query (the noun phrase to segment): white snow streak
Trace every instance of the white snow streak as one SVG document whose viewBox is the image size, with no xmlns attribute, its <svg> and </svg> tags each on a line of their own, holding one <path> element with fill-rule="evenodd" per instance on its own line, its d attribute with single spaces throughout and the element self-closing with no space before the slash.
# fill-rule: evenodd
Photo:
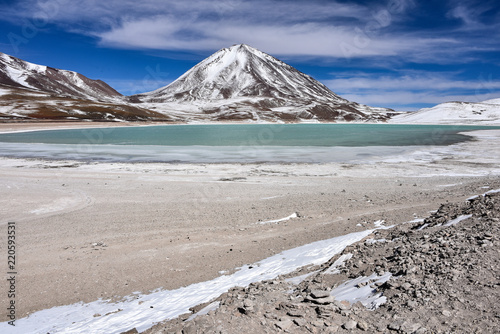
<svg viewBox="0 0 500 334">
<path fill-rule="evenodd" d="M 323 274 L 336 274 L 340 273 L 339 269 L 338 268 L 344 265 L 345 261 L 350 260 L 348 259 L 352 258 L 353 254 L 349 253 L 345 254 L 344 254 L 337 259 L 328 269 L 323 272 Z"/>
<path fill-rule="evenodd" d="M 213 302 L 206 306 L 196 313 L 190 316 L 186 321 L 190 321 L 194 319 L 198 316 L 204 315 L 209 313 L 210 311 L 215 310 L 219 307 L 220 303 L 220 302 L 216 301 L 218 302 Z"/>
<path fill-rule="evenodd" d="M 44 333 L 78 333 L 109 334 L 120 333 L 135 327 L 138 331 L 143 331 L 153 326 L 155 322 L 174 318 L 189 311 L 190 307 L 211 301 L 234 286 L 247 286 L 251 283 L 275 278 L 280 275 L 286 274 L 306 265 L 317 265 L 327 261 L 336 254 L 340 253 L 345 247 L 361 240 L 376 230 L 372 229 L 312 243 L 277 254 L 250 266 L 245 266 L 233 274 L 218 277 L 212 280 L 195 284 L 175 290 L 159 290 L 147 295 L 133 295 L 120 302 L 114 303 L 100 300 L 86 304 L 81 303 L 53 308 L 34 313 L 27 317 L 16 321 L 16 327 L 12 327 L 6 322 L 0 323 L 0 332 L 5 334 Z"/>
<path fill-rule="evenodd" d="M 284 221 L 290 220 L 291 219 L 296 218 L 298 217 L 297 213 L 294 213 L 289 216 L 280 219 L 265 221 L 256 223 L 259 224 L 273 224 L 278 223 Z"/>
<path fill-rule="evenodd" d="M 482 196 L 483 197 L 484 197 L 488 194 L 499 193 L 500 191 L 500 189 L 493 189 L 495 190 L 491 190 L 480 195 L 475 195 L 470 197 L 466 199 L 466 201 L 470 201 L 478 198 Z"/>
<path fill-rule="evenodd" d="M 464 220 L 466 220 L 472 217 L 472 214 L 468 214 L 470 215 L 462 215 L 454 219 L 449 221 L 442 226 L 450 226 L 455 225 Z"/>
<path fill-rule="evenodd" d="M 330 295 L 335 297 L 336 300 L 343 301 L 347 301 L 351 303 L 361 302 L 366 307 L 373 310 L 377 308 L 384 303 L 385 303 L 387 298 L 380 293 L 375 293 L 375 289 L 371 287 L 372 284 L 377 283 L 383 283 L 389 280 L 392 276 L 392 274 L 387 272 L 380 276 L 373 274 L 367 278 L 363 276 L 346 282 L 340 285 L 331 291 Z"/>
<path fill-rule="evenodd" d="M 296 285 L 298 285 L 310 276 L 315 274 L 319 272 L 319 270 L 297 276 L 285 279 L 286 282 Z"/>
</svg>

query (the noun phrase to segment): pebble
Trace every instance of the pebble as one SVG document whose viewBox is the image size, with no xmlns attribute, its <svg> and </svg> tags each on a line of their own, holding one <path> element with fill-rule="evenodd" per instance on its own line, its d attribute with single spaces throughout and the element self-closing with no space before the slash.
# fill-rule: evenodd
<svg viewBox="0 0 500 334">
<path fill-rule="evenodd" d="M 289 319 L 284 319 L 286 320 L 281 320 L 275 323 L 275 326 L 282 330 L 287 330 L 291 328 L 292 327 L 294 323 L 293 321 Z"/>
<path fill-rule="evenodd" d="M 368 324 L 365 321 L 361 320 L 357 323 L 357 327 L 362 330 L 365 331 L 367 331 L 369 328 Z"/>
<path fill-rule="evenodd" d="M 350 320 L 345 323 L 344 323 L 342 327 L 347 330 L 352 330 L 356 328 L 358 324 L 357 322 L 353 320 Z"/>
<path fill-rule="evenodd" d="M 317 299 L 329 297 L 330 296 L 330 292 L 325 290 L 313 290 L 312 292 L 311 290 L 310 296 Z"/>
</svg>

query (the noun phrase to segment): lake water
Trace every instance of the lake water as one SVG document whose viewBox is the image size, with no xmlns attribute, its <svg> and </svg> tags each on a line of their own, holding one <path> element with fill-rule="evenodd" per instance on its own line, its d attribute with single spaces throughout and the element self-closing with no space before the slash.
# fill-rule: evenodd
<svg viewBox="0 0 500 334">
<path fill-rule="evenodd" d="M 70 159 L 98 161 L 224 163 L 225 162 L 355 162 L 377 157 L 384 157 L 404 154 L 421 146 L 446 146 L 470 140 L 472 138 L 462 133 L 469 131 L 490 129 L 494 127 L 468 126 L 370 124 L 369 124 L 216 124 L 212 125 L 177 125 L 124 127 L 37 131 L 0 134 L 0 156 L 29 157 L 52 159 Z"/>
</svg>

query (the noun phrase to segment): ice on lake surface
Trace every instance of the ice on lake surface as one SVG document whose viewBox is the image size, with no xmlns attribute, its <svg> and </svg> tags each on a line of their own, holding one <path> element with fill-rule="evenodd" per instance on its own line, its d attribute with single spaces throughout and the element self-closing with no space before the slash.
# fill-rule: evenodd
<svg viewBox="0 0 500 334">
<path fill-rule="evenodd" d="M 462 126 L 361 124 L 217 124 L 215 125 L 178 125 L 56 130 L 40 131 L 0 134 L 0 156 L 87 160 L 94 161 L 220 163 L 279 162 L 314 163 L 337 162 L 361 162 L 406 155 L 422 147 L 451 145 L 471 139 L 464 132 L 492 127 Z"/>
</svg>

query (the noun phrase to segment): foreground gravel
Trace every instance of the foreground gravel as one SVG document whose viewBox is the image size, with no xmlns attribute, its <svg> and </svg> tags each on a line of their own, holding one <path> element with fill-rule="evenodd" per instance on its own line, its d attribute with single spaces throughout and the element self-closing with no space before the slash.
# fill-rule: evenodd
<svg viewBox="0 0 500 334">
<path fill-rule="evenodd" d="M 305 268 L 295 273 L 269 281 L 253 284 L 246 288 L 235 288 L 215 300 L 220 306 L 204 315 L 192 316 L 210 303 L 193 308 L 193 313 L 157 325 L 145 333 L 239 333 L 243 328 L 246 333 L 359 333 L 500 333 L 500 312 L 497 302 L 500 298 L 499 230 L 500 214 L 500 193 L 491 192 L 462 202 L 445 204 L 429 217 L 422 221 L 400 225 L 392 229 L 375 231 L 372 236 L 348 248 L 324 265 L 317 267 Z M 373 279 L 357 285 L 359 289 L 369 286 L 374 294 L 386 299 L 385 303 L 372 310 L 374 304 L 336 300 L 330 291 L 350 280 L 372 275 Z M 291 282 L 288 278 L 309 273 L 301 283 Z M 393 274 L 389 281 L 381 282 L 378 278 L 387 273 Z M 332 274 L 332 264 L 336 262 L 341 263 Z M 342 262 L 336 260 L 347 255 L 352 257 Z M 136 333 L 135 328 L 127 333 Z"/>
</svg>

